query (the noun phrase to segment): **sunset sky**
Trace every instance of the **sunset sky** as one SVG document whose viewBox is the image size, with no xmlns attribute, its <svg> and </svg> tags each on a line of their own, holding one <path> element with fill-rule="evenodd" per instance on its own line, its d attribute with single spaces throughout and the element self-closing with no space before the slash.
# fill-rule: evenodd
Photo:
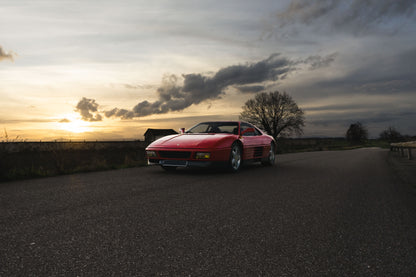
<svg viewBox="0 0 416 277">
<path fill-rule="evenodd" d="M 382 130 L 392 126 L 403 134 L 416 135 L 416 1 L 412 0 L 325 0 L 258 0 L 185 1 L 179 0 L 151 1 L 129 0 L 112 1 L 102 0 L 65 1 L 47 0 L 0 0 L 0 140 L 92 140 L 119 140 L 142 139 L 146 128 L 172 128 L 189 127 L 204 120 L 237 120 L 245 102 L 257 93 L 279 90 L 288 92 L 304 111 L 307 118 L 303 136 L 344 136 L 350 124 L 360 120 L 368 129 L 371 137 L 377 137 Z"/>
</svg>

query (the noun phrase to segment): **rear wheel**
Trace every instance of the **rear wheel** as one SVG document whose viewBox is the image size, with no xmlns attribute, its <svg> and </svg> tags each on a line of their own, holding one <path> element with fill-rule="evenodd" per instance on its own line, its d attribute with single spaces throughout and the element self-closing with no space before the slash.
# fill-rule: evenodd
<svg viewBox="0 0 416 277">
<path fill-rule="evenodd" d="M 267 157 L 266 160 L 262 161 L 262 165 L 271 166 L 275 164 L 275 147 L 274 143 L 271 143 L 269 152 Z"/>
<path fill-rule="evenodd" d="M 242 162 L 242 152 L 240 144 L 234 143 L 231 148 L 229 163 L 229 168 L 230 166 L 231 171 L 236 172 L 240 169 Z"/>
</svg>

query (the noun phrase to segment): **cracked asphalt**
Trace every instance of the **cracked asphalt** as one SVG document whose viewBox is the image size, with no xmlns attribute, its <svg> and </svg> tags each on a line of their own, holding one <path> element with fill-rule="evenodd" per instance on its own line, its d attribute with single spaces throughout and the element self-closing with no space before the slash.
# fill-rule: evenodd
<svg viewBox="0 0 416 277">
<path fill-rule="evenodd" d="M 178 170 L 172 174 L 157 167 L 148 167 L 79 174 L 4 183 L 0 183 L 0 276 L 415 276 L 416 269 L 416 194 L 407 181 L 403 181 L 395 167 L 389 160 L 392 153 L 381 149 L 359 149 L 348 151 L 316 152 L 279 155 L 276 166 L 264 167 L 254 164 L 245 166 L 238 174 L 209 170 Z"/>
</svg>

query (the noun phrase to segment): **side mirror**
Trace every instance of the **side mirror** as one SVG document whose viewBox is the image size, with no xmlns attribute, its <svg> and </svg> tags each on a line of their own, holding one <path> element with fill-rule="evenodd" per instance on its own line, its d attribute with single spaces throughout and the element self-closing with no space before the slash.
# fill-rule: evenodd
<svg viewBox="0 0 416 277">
<path fill-rule="evenodd" d="M 185 128 L 180 128 L 180 134 L 184 134 L 185 132 Z"/>
<path fill-rule="evenodd" d="M 255 132 L 254 128 L 250 128 L 252 127 L 246 129 L 240 134 L 242 135 L 249 134 L 247 133 L 252 133 L 254 136 Z"/>
</svg>

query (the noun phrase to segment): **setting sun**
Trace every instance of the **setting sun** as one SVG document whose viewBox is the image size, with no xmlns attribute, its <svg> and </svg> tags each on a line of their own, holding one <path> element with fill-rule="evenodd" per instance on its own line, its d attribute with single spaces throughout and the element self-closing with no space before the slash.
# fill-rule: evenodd
<svg viewBox="0 0 416 277">
<path fill-rule="evenodd" d="M 67 115 L 64 120 L 59 121 L 59 129 L 73 133 L 82 133 L 91 131 L 92 129 L 89 122 L 84 121 L 72 115 Z"/>
</svg>

